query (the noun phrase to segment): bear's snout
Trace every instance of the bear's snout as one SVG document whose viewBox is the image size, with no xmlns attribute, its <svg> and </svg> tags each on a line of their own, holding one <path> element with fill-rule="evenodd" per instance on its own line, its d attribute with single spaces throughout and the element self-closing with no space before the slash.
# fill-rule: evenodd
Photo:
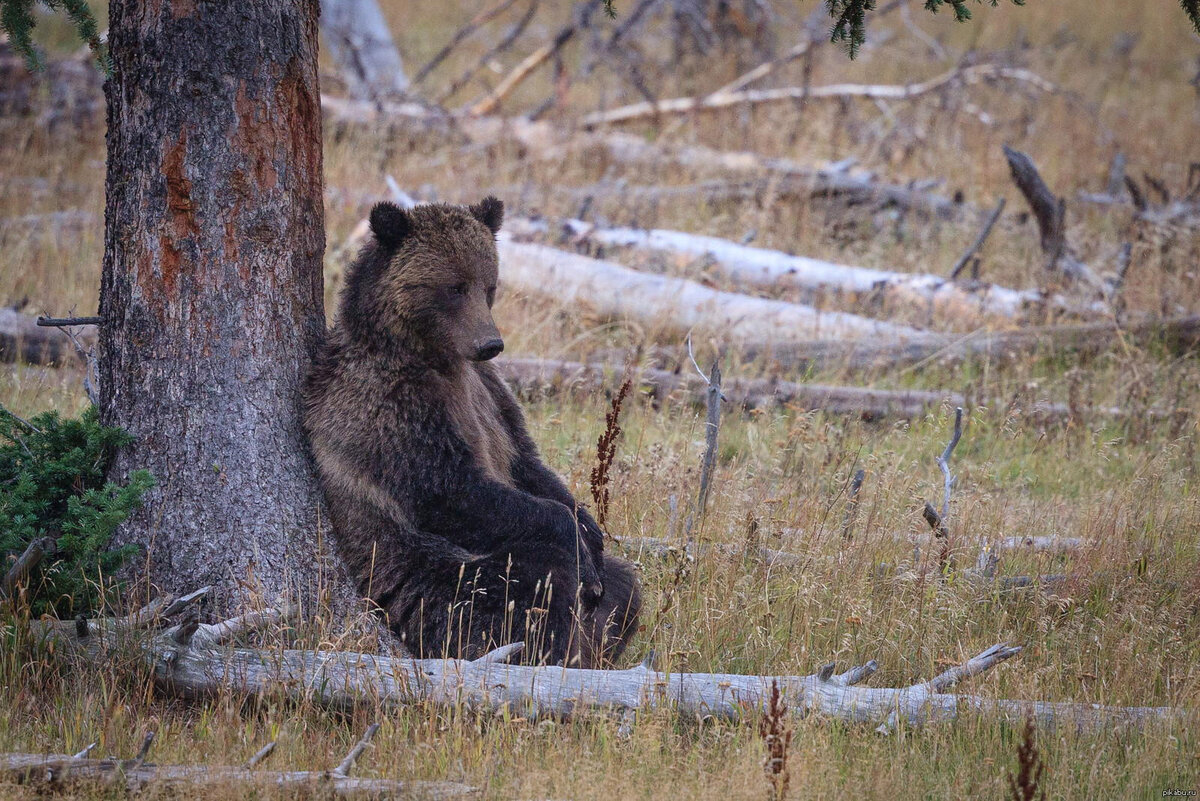
<svg viewBox="0 0 1200 801">
<path fill-rule="evenodd" d="M 495 337 L 481 341 L 475 342 L 475 352 L 473 357 L 475 361 L 486 361 L 493 358 L 503 351 L 505 345 L 500 337 Z"/>
</svg>

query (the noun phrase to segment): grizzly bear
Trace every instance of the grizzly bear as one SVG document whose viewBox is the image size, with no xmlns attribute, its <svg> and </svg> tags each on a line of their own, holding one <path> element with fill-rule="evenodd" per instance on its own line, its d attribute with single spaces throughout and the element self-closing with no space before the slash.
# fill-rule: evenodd
<svg viewBox="0 0 1200 801">
<path fill-rule="evenodd" d="M 504 346 L 491 312 L 499 276 L 495 236 L 503 220 L 503 203 L 491 197 L 469 207 L 433 203 L 403 210 L 388 202 L 376 205 L 369 216 L 373 236 L 348 271 L 336 322 L 319 351 L 305 388 L 305 422 L 340 553 L 363 593 L 385 612 L 390 626 L 416 656 L 475 658 L 500 644 L 525 641 L 521 660 L 594 667 L 609 663 L 622 653 L 637 625 L 641 596 L 631 565 L 603 553 L 603 530 L 540 458 L 516 400 L 490 361 Z"/>
</svg>

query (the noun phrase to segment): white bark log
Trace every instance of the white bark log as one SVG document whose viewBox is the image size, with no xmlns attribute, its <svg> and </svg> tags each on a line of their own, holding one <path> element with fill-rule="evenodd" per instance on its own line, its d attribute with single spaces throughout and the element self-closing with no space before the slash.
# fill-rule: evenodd
<svg viewBox="0 0 1200 801">
<path fill-rule="evenodd" d="M 378 101 L 403 95 L 409 86 L 400 56 L 381 10 L 376 0 L 323 0 L 321 4 L 321 28 L 331 55 L 347 85 L 347 90 L 354 99 L 362 101 Z"/>
<path fill-rule="evenodd" d="M 1094 315 L 1106 311 L 1100 302 L 1089 305 L 1074 303 L 1060 296 L 1049 297 L 1037 290 L 1017 290 L 985 283 L 959 283 L 937 275 L 873 269 L 841 264 L 742 245 L 720 238 L 662 229 L 598 228 L 580 220 L 564 220 L 561 225 L 574 236 L 606 245 L 650 252 L 678 254 L 709 259 L 714 267 L 739 285 L 758 288 L 791 288 L 810 293 L 827 291 L 887 298 L 899 303 L 931 305 L 936 312 L 960 321 L 976 324 L 984 315 L 1013 319 L 1029 309 L 1049 306 L 1054 309 L 1079 314 Z M 551 230 L 548 224 L 517 221 L 521 231 L 533 234 Z"/>
<path fill-rule="evenodd" d="M 923 82 L 899 85 L 840 84 L 813 87 L 785 87 L 773 89 L 720 92 L 708 96 L 672 98 L 653 102 L 647 101 L 586 115 L 581 122 L 585 127 L 628 122 L 661 116 L 713 110 L 742 105 L 754 105 L 790 101 L 856 97 L 877 100 L 901 100 L 912 99 L 953 83 L 971 84 L 987 80 L 1007 80 L 1028 83 L 1045 92 L 1054 92 L 1056 88 L 1052 83 L 1027 70 L 991 64 L 957 68 Z"/>
<path fill-rule="evenodd" d="M 520 644 L 506 645 L 475 661 L 392 658 L 359 653 L 233 648 L 195 643 L 180 646 L 173 628 L 160 635 L 131 636 L 128 628 L 112 620 L 41 624 L 40 636 L 55 644 L 55 652 L 96 663 L 107 658 L 112 648 L 134 649 L 152 671 L 158 686 L 173 694 L 194 698 L 232 690 L 240 695 L 281 697 L 346 710 L 364 706 L 379 710 L 423 701 L 497 713 L 506 709 L 523 716 L 564 718 L 592 709 L 636 711 L 667 707 L 684 716 L 741 720 L 759 715 L 775 681 L 796 715 L 814 714 L 842 721 L 880 724 L 886 730 L 899 722 L 914 725 L 954 720 L 965 716 L 986 715 L 1019 720 L 1032 713 L 1043 726 L 1065 725 L 1083 729 L 1179 719 L 1184 712 L 1173 708 L 1123 707 L 997 699 L 943 692 L 963 679 L 979 674 L 1020 652 L 1020 648 L 999 644 L 930 680 L 901 688 L 869 688 L 854 686 L 876 671 L 873 661 L 834 676 L 832 664 L 809 676 L 755 676 L 731 674 L 662 673 L 644 664 L 627 670 L 588 670 L 550 666 L 509 665 L 504 661 L 520 650 Z"/>
<path fill-rule="evenodd" d="M 827 312 L 808 306 L 714 290 L 689 280 L 638 272 L 614 263 L 593 259 L 542 245 L 517 242 L 502 232 L 498 239 L 502 284 L 522 292 L 551 295 L 564 304 L 579 304 L 606 318 L 634 320 L 645 326 L 677 330 L 704 329 L 732 342 L 760 342 L 781 343 L 811 340 L 886 338 L 891 341 L 917 339 L 927 336 L 916 329 L 840 312 Z"/>
</svg>

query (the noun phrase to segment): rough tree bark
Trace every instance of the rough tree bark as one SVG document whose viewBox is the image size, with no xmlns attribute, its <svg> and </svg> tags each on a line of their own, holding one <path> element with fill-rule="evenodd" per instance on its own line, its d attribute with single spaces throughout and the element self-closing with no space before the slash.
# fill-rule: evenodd
<svg viewBox="0 0 1200 801">
<path fill-rule="evenodd" d="M 134 0 L 113 0 L 108 28 L 114 74 L 106 86 L 108 109 L 105 251 L 100 306 L 99 359 L 102 421 L 128 430 L 137 440 L 120 454 L 112 468 L 119 477 L 136 468 L 150 468 L 158 482 L 142 510 L 118 531 L 116 541 L 144 545 L 147 557 L 139 564 L 152 582 L 167 587 L 214 584 L 221 604 L 250 589 L 273 597 L 285 591 L 310 600 L 323 580 L 316 508 L 318 494 L 299 425 L 300 384 L 324 325 L 322 290 L 323 219 L 321 118 L 317 72 L 318 3 L 314 0 L 249 0 L 235 4 L 178 2 L 150 6 Z"/>
</svg>

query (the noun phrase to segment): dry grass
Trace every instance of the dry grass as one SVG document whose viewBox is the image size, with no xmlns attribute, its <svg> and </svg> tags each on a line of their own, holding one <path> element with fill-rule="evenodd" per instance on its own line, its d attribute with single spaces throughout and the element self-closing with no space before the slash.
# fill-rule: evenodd
<svg viewBox="0 0 1200 801">
<path fill-rule="evenodd" d="M 739 542 L 753 529 L 765 545 L 815 556 L 803 570 L 780 570 L 712 556 L 680 572 L 672 562 L 641 560 L 647 613 L 630 661 L 654 647 L 669 669 L 809 673 L 821 662 L 879 660 L 878 686 L 912 683 L 999 640 L 1027 645 L 1022 656 L 969 685 L 972 692 L 1009 697 L 1200 708 L 1200 461 L 1197 457 L 1200 363 L 1122 346 L 1084 365 L 1063 359 L 884 373 L 876 384 L 969 390 L 973 397 L 1019 401 L 972 409 L 952 464 L 960 479 L 949 519 L 959 564 L 972 562 L 980 541 L 1019 534 L 1083 537 L 1095 544 L 1069 560 L 1026 556 L 1005 560 L 1004 573 L 1067 572 L 1072 579 L 1055 594 L 996 594 L 919 575 L 937 557 L 919 510 L 941 494 L 935 462 L 954 414 L 948 407 L 908 424 L 871 424 L 796 410 L 727 417 L 722 426 L 719 464 L 702 538 Z M 999 145 L 1006 141 L 1034 156 L 1056 192 L 1101 189 L 1114 150 L 1129 154 L 1131 175 L 1147 171 L 1178 187 L 1197 152 L 1196 46 L 1175 3 L 1105 7 L 1069 1 L 980 10 L 972 26 L 916 12 L 917 22 L 955 48 L 971 46 L 1026 65 L 1070 91 L 1038 98 L 999 89 L 972 89 L 971 99 L 998 121 L 987 127 L 959 105 L 935 98 L 882 111 L 871 104 L 816 104 L 703 116 L 678 128 L 670 138 L 815 162 L 851 156 L 897 180 L 938 175 L 982 207 L 1004 194 L 1012 211 L 1024 207 L 1009 180 Z M 481 719 L 456 709 L 412 708 L 387 716 L 362 769 L 370 774 L 469 781 L 496 798 L 763 798 L 763 747 L 753 728 L 654 714 L 619 741 L 615 722 L 601 716 L 563 723 Z M 146 729 L 158 729 L 157 761 L 240 764 L 269 738 L 281 743 L 272 767 L 323 768 L 335 764 L 372 719 L 230 696 L 188 705 L 154 696 L 138 671 L 98 669 L 62 674 L 6 632 L 0 667 L 0 750 L 74 751 L 99 738 L 101 754 L 132 755 Z M 102 244 L 102 130 L 45 138 L 14 120 L 0 120 L 6 175 L 0 183 L 0 219 L 58 210 L 92 212 L 95 220 L 57 231 L 5 224 L 0 229 L 0 303 L 28 298 L 34 312 L 94 311 Z M 444 200 L 469 200 L 500 186 L 513 212 L 575 213 L 575 205 L 551 188 L 622 179 L 639 184 L 692 182 L 696 175 L 627 169 L 591 158 L 541 165 L 505 148 L 465 151 L 443 137 L 406 132 L 329 131 L 326 148 L 328 241 L 337 246 L 385 189 L 381 176 L 390 172 L 406 187 L 434 186 Z M 788 758 L 793 798 L 1002 797 L 1015 765 L 1021 729 L 980 720 L 881 737 L 868 728 L 797 720 Z M 945 273 L 975 228 L 901 220 L 881 232 L 809 203 L 709 203 L 685 197 L 668 205 L 599 203 L 594 212 L 609 219 L 739 238 L 755 229 L 758 244 L 851 263 Z M 696 491 L 704 422 L 692 407 L 628 399 L 610 482 L 609 529 L 621 537 L 675 534 Z M 1200 789 L 1200 741 L 1194 726 L 1168 730 L 1037 733 L 1051 798 L 1150 798 L 1169 788 Z M 1126 300 L 1135 313 L 1198 308 L 1200 240 L 1196 232 L 1139 229 L 1123 211 L 1087 210 L 1070 205 L 1071 238 L 1101 268 L 1125 239 L 1136 243 Z M 657 333 L 595 320 L 546 299 L 509 294 L 499 303 L 499 323 L 513 351 L 563 357 L 657 338 Z M 532 428 L 548 460 L 584 498 L 609 400 L 555 397 L 527 403 Z M 944 71 L 894 18 L 874 26 L 876 38 L 896 35 L 853 64 L 828 47 L 813 64 L 813 81 L 900 81 Z M 0 365 L 0 401 L 21 415 L 52 407 L 76 412 L 84 402 L 77 377 Z M 393 24 L 411 67 L 424 63 L 475 5 L 422 2 L 395 5 Z M 1008 220 L 985 249 L 985 277 L 1018 287 L 1044 281 L 1032 226 Z M 1018 413 L 1025 397 L 1066 401 L 1073 394 L 1084 402 L 1122 406 L 1133 413 L 1124 423 L 1083 416 L 1068 427 L 1038 428 Z M 602 68 L 571 90 L 563 122 L 579 111 L 638 99 L 627 85 Z M 715 85 L 738 71 L 732 57 L 655 78 L 663 96 Z M 565 2 L 544 3 L 530 31 L 502 64 L 510 67 L 567 17 Z M 852 542 L 840 538 L 847 485 L 857 466 L 866 469 Z M 512 109 L 529 108 L 550 91 L 540 76 L 513 98 Z M 430 81 L 456 75 L 479 54 L 471 43 Z M 339 264 L 329 248 L 330 308 Z M 729 358 L 732 371 L 769 370 Z M 700 338 L 701 360 L 720 343 Z M 477 83 L 455 100 L 464 103 L 483 90 Z M 801 67 L 793 64 L 780 81 L 798 81 Z M 909 537 L 923 545 L 916 564 Z"/>
</svg>

